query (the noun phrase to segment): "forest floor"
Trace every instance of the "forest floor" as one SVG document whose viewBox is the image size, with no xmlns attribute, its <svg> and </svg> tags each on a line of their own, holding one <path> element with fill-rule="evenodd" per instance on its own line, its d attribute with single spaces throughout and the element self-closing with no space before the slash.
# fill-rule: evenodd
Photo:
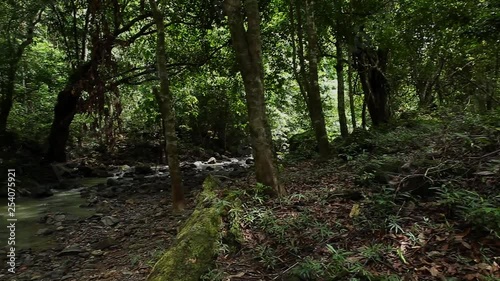
<svg viewBox="0 0 500 281">
<path fill-rule="evenodd" d="M 220 198 L 236 198 L 226 216 L 226 238 L 221 247 L 216 268 L 204 276 L 205 280 L 406 280 L 500 280 L 500 131 L 495 120 L 471 120 L 464 117 L 455 118 L 448 123 L 423 120 L 419 125 L 400 124 L 397 128 L 381 133 L 361 133 L 344 142 L 336 142 L 337 159 L 328 161 L 306 160 L 287 162 L 281 176 L 289 195 L 279 199 L 266 197 L 263 187 L 248 179 L 233 182 L 230 187 L 233 191 L 224 191 Z"/>
<path fill-rule="evenodd" d="M 51 246 L 40 249 L 25 249 L 22 245 L 18 245 L 17 256 L 18 265 L 15 277 L 0 274 L 0 280 L 14 280 L 18 281 L 33 280 L 49 281 L 60 280 L 74 281 L 89 280 L 109 281 L 118 280 L 140 281 L 145 280 L 155 262 L 174 241 L 179 227 L 189 216 L 194 206 L 194 198 L 200 189 L 194 189 L 187 194 L 188 210 L 179 214 L 172 215 L 167 183 L 160 180 L 153 181 L 135 180 L 134 185 L 125 190 L 111 194 L 102 188 L 91 188 L 91 199 L 97 212 L 89 217 L 76 217 L 55 209 L 40 218 L 41 230 L 36 235 L 52 240 Z M 2 262 L 1 268 L 5 268 L 6 263 Z M 7 255 L 2 254 L 2 259 Z"/>
<path fill-rule="evenodd" d="M 224 219 L 223 237 L 215 267 L 202 280 L 282 280 L 286 281 L 317 280 L 500 280 L 500 137 L 499 118 L 459 117 L 454 116 L 441 123 L 433 118 L 401 122 L 383 131 L 355 131 L 348 139 L 333 141 L 334 153 L 329 161 L 316 160 L 307 141 L 293 154 L 287 156 L 279 165 L 281 182 L 289 193 L 283 198 L 270 198 L 265 186 L 256 184 L 253 176 L 238 172 L 239 177 L 228 175 L 220 177 L 225 188 L 220 191 L 220 197 L 228 207 Z M 204 175 L 184 171 L 188 206 L 186 212 L 175 215 L 170 212 L 169 184 L 166 179 L 137 177 L 131 182 L 122 181 L 91 187 L 82 194 L 96 212 L 92 217 L 77 218 L 54 210 L 41 218 L 39 223 L 46 229 L 38 234 L 55 239 L 55 245 L 43 250 L 31 249 L 19 250 L 16 280 L 127 280 L 134 281 L 145 280 L 152 267 L 174 240 L 179 228 L 190 214 Z"/>
</svg>

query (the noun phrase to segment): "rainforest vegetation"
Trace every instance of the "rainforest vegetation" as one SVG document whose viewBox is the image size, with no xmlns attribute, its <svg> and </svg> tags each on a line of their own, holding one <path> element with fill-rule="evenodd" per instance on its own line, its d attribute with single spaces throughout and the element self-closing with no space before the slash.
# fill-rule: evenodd
<svg viewBox="0 0 500 281">
<path fill-rule="evenodd" d="M 15 229 L 0 229 L 0 280 L 408 280 L 500 280 L 500 2 L 496 0 L 467 1 L 449 0 L 202 0 L 198 1 L 128 0 L 6 0 L 0 2 L 0 150 L 2 223 L 16 217 Z"/>
</svg>

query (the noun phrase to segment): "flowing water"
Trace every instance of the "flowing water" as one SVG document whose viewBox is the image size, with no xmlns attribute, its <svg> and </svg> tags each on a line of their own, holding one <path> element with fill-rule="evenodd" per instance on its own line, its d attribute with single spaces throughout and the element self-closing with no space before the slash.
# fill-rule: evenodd
<svg viewBox="0 0 500 281">
<path fill-rule="evenodd" d="M 46 236 L 38 236 L 36 235 L 39 230 L 48 226 L 39 223 L 39 219 L 46 214 L 51 213 L 62 213 L 83 218 L 87 217 L 93 214 L 94 210 L 90 208 L 82 208 L 78 206 L 86 203 L 85 199 L 80 197 L 79 189 L 65 191 L 55 191 L 53 196 L 41 199 L 25 198 L 20 198 L 16 199 L 16 216 L 17 220 L 15 233 L 16 249 L 28 249 L 28 248 L 41 250 L 49 248 L 54 245 L 55 241 L 51 238 L 54 235 Z M 7 245 L 10 230 L 5 226 L 9 224 L 7 221 L 7 199 L 2 197 L 0 208 L 0 226 L 0 247 L 8 246 Z M 81 188 L 89 187 L 101 183 L 105 183 L 106 178 L 84 178 L 75 180 Z"/>
</svg>

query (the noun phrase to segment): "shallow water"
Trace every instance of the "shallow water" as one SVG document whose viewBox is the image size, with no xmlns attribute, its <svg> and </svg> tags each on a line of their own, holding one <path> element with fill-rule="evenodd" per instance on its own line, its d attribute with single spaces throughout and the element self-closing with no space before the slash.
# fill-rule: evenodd
<svg viewBox="0 0 500 281">
<path fill-rule="evenodd" d="M 86 203 L 85 199 L 80 197 L 80 189 L 92 186 L 100 183 L 104 183 L 107 179 L 99 178 L 86 178 L 75 180 L 82 188 L 65 191 L 55 192 L 53 196 L 39 199 L 27 198 L 22 198 L 16 199 L 16 244 L 16 249 L 26 249 L 30 248 L 40 250 L 47 249 L 54 245 L 54 235 L 44 236 L 36 236 L 37 231 L 43 228 L 46 228 L 50 225 L 39 223 L 39 218 L 46 214 L 53 213 L 61 213 L 68 214 L 82 218 L 88 217 L 94 213 L 94 210 L 90 208 L 80 208 L 79 205 Z M 0 212 L 0 247 L 4 247 L 8 246 L 9 229 L 5 226 L 11 223 L 7 221 L 7 198 L 1 198 Z"/>
</svg>

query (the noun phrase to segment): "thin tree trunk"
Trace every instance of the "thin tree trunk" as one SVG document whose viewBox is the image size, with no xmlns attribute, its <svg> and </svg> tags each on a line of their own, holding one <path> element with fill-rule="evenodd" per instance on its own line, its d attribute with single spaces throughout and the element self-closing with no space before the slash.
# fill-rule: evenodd
<svg viewBox="0 0 500 281">
<path fill-rule="evenodd" d="M 349 54 L 348 57 L 348 90 L 351 118 L 353 130 L 357 127 L 356 120 L 355 108 L 354 97 L 354 93 L 352 71 L 353 73 L 351 56 Z"/>
<path fill-rule="evenodd" d="M 348 132 L 347 121 L 345 111 L 345 98 L 344 75 L 344 61 L 342 45 L 340 41 L 340 36 L 341 35 L 337 34 L 337 39 L 335 45 L 336 46 L 337 60 L 336 68 L 337 72 L 337 79 L 338 85 L 337 89 L 338 109 L 339 121 L 341 132 L 341 136 L 345 138 L 348 136 Z"/>
<path fill-rule="evenodd" d="M 363 96 L 362 114 L 362 128 L 366 130 L 366 109 L 367 105 L 366 100 L 366 95 Z"/>
<path fill-rule="evenodd" d="M 224 11 L 228 17 L 228 22 L 237 61 L 239 65 L 245 88 L 249 123 L 250 133 L 255 161 L 256 177 L 257 181 L 267 186 L 271 187 L 275 195 L 281 196 L 286 193 L 284 187 L 279 184 L 277 176 L 277 170 L 274 162 L 270 132 L 268 125 L 265 102 L 263 81 L 264 75 L 261 54 L 260 19 L 257 0 L 244 0 L 244 7 L 245 12 L 248 22 L 248 29 L 245 30 L 242 13 L 242 4 L 240 0 L 224 0 Z"/>
<path fill-rule="evenodd" d="M 13 99 L 15 83 L 15 79 L 16 67 L 11 67 L 7 76 L 7 81 L 2 89 L 1 88 L 2 94 L 0 102 L 0 134 L 5 132 L 6 130 L 8 118 L 13 105 Z"/>
<path fill-rule="evenodd" d="M 178 156 L 177 147 L 177 138 L 175 130 L 175 115 L 172 97 L 169 87 L 169 80 L 167 68 L 164 25 L 163 20 L 163 16 L 154 0 L 149 0 L 157 30 L 157 39 L 156 54 L 158 73 L 160 80 L 160 91 L 154 88 L 154 93 L 159 105 L 160 110 L 164 127 L 164 132 L 166 143 L 166 149 L 171 180 L 173 203 L 172 203 L 174 211 L 182 211 L 185 207 L 185 203 L 183 189 L 182 178 Z"/>
<path fill-rule="evenodd" d="M 5 84 L 2 83 L 0 90 L 1 97 L 0 102 L 0 134 L 5 132 L 6 130 L 8 118 L 13 105 L 13 100 L 15 89 L 15 83 L 18 66 L 26 48 L 33 42 L 34 33 L 36 25 L 41 19 L 42 13 L 44 8 L 40 6 L 40 9 L 36 10 L 31 19 L 27 24 L 27 31 L 25 35 L 25 39 L 16 47 L 12 46 L 8 48 L 12 53 L 10 58 L 8 58 L 8 72 Z"/>
<path fill-rule="evenodd" d="M 309 101 L 308 105 L 312 123 L 318 143 L 319 153 L 323 158 L 327 158 L 330 152 L 328 138 L 324 116 L 320 92 L 318 72 L 318 66 L 319 50 L 317 33 L 315 25 L 314 5 L 314 0 L 306 0 L 306 24 L 308 47 L 309 73 L 309 79 L 308 95 Z"/>
</svg>

